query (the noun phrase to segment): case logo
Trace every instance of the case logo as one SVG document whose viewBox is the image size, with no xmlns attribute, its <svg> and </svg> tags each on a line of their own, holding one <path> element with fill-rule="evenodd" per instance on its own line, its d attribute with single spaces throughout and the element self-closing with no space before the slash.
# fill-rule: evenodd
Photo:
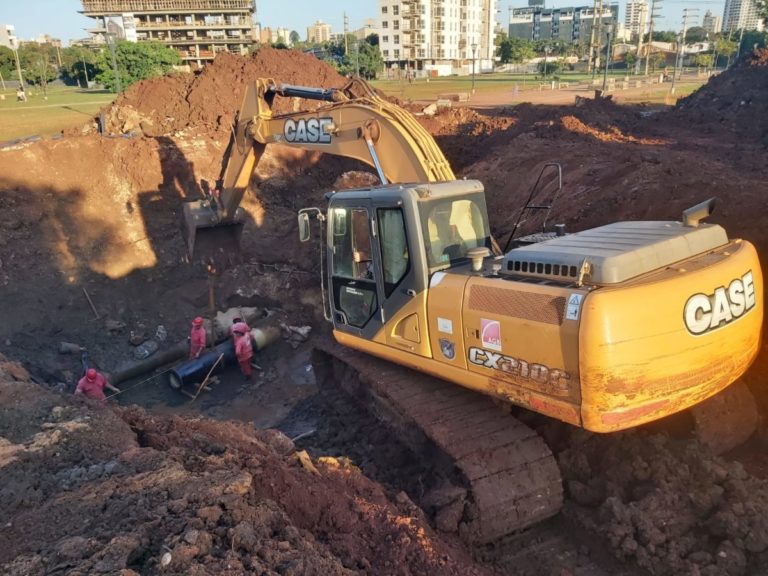
<svg viewBox="0 0 768 576">
<path fill-rule="evenodd" d="M 723 286 L 718 288 L 711 294 L 698 293 L 693 295 L 687 300 L 684 310 L 684 322 L 689 332 L 695 335 L 700 335 L 720 328 L 742 317 L 756 305 L 756 297 L 752 270 L 740 277 L 732 280 L 727 287 Z"/>
<path fill-rule="evenodd" d="M 295 119 L 287 119 L 284 124 L 284 130 L 285 140 L 289 142 L 302 143 L 306 143 L 327 144 L 331 142 L 332 135 L 326 130 L 333 122 L 332 118 L 314 118 L 294 120 Z"/>
</svg>

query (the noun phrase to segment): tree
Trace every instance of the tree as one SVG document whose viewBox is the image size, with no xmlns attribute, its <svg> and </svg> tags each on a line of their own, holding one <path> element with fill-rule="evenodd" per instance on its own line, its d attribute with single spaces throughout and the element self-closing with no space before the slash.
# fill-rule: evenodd
<svg viewBox="0 0 768 576">
<path fill-rule="evenodd" d="M 363 78 L 368 79 L 374 79 L 378 73 L 383 68 L 384 63 L 378 43 L 378 36 L 375 34 L 371 34 L 363 41 L 358 41 L 357 51 L 358 50 L 356 67 Z M 370 41 L 374 40 L 375 44 Z"/>
<path fill-rule="evenodd" d="M 753 1 L 757 7 L 758 13 L 762 19 L 766 27 L 768 27 L 768 0 L 753 0 Z"/>
<path fill-rule="evenodd" d="M 15 76 L 16 72 L 15 56 L 12 49 L 0 45 L 0 73 L 5 80 Z"/>
<path fill-rule="evenodd" d="M 561 58 L 556 60 L 552 61 L 541 60 L 537 65 L 538 72 L 546 76 L 554 74 L 562 70 L 564 66 L 564 62 Z"/>
<path fill-rule="evenodd" d="M 637 62 L 638 58 L 637 53 L 632 51 L 628 51 L 623 55 L 623 60 L 628 70 L 634 68 Z"/>
<path fill-rule="evenodd" d="M 62 64 L 60 70 L 61 75 L 64 80 L 73 83 L 81 82 L 84 86 L 87 78 L 90 82 L 95 78 L 96 72 L 95 63 L 97 59 L 97 54 L 91 50 L 83 47 L 75 46 L 61 49 L 61 56 Z"/>
<path fill-rule="evenodd" d="M 533 49 L 533 42 L 529 40 L 525 40 L 517 37 L 502 38 L 499 44 L 497 52 L 502 64 L 511 63 L 521 63 L 534 57 L 535 53 Z"/>
<path fill-rule="evenodd" d="M 300 42 L 300 36 L 298 32 L 294 30 L 292 30 L 289 35 L 289 40 L 291 45 L 294 45 Z"/>
<path fill-rule="evenodd" d="M 702 42 L 706 40 L 708 36 L 707 31 L 702 27 L 698 26 L 694 26 L 687 30 L 685 38 L 686 43 L 693 43 Z"/>
<path fill-rule="evenodd" d="M 725 56 L 730 64 L 730 60 L 732 56 L 737 52 L 738 46 L 737 42 L 729 40 L 725 37 L 718 38 L 715 43 L 715 51 L 718 55 Z"/>
<path fill-rule="evenodd" d="M 20 46 L 18 52 L 24 78 L 29 83 L 40 86 L 47 96 L 47 84 L 56 78 L 58 74 L 57 66 L 54 64 L 56 56 L 55 48 L 49 44 L 25 43 Z"/>
<path fill-rule="evenodd" d="M 118 70 L 122 87 L 125 88 L 136 81 L 166 74 L 172 71 L 174 66 L 181 64 L 179 53 L 159 42 L 131 42 L 122 40 L 117 42 L 115 49 Z M 111 91 L 117 91 L 117 80 L 113 68 L 111 51 L 107 49 L 101 52 L 95 63 L 96 71 L 96 80 Z"/>
<path fill-rule="evenodd" d="M 653 31 L 653 41 L 660 42 L 673 43 L 677 42 L 678 37 L 678 33 L 673 31 Z M 645 34 L 644 39 L 644 43 L 647 44 L 648 42 L 648 34 Z"/>
<path fill-rule="evenodd" d="M 768 32 L 753 30 L 745 30 L 741 41 L 742 43 L 739 52 L 741 54 L 745 54 L 749 52 L 754 48 L 765 48 L 768 41 Z"/>
<path fill-rule="evenodd" d="M 692 58 L 692 63 L 696 66 L 700 68 L 708 68 L 712 66 L 713 60 L 713 54 L 700 53 L 696 55 Z"/>
</svg>

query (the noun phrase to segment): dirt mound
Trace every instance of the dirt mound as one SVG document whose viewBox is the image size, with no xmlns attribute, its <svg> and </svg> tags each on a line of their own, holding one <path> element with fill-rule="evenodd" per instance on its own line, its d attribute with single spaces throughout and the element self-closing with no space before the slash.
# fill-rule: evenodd
<svg viewBox="0 0 768 576">
<path fill-rule="evenodd" d="M 589 530 L 604 535 L 620 558 L 632 559 L 655 575 L 740 576 L 748 574 L 763 574 L 768 562 L 768 486 L 765 481 L 748 476 L 741 464 L 710 457 L 693 441 L 672 440 L 666 436 L 632 432 L 608 437 L 583 435 L 558 457 L 570 499 L 566 511 Z"/>
<path fill-rule="evenodd" d="M 688 97 L 680 100 L 674 111 L 668 113 L 664 116 L 675 121 L 685 120 L 694 123 L 705 133 L 709 134 L 726 132 L 738 138 L 742 144 L 755 144 L 768 147 L 768 100 L 764 97 L 768 90 L 768 50 L 756 50 L 751 54 L 721 74 L 710 79 L 706 85 Z"/>
<path fill-rule="evenodd" d="M 436 537 L 407 496 L 392 502 L 382 488 L 366 479 L 356 468 L 332 458 L 317 462 L 314 472 L 302 466 L 292 451 L 292 442 L 275 431 L 255 433 L 251 426 L 210 421 L 155 418 L 136 408 L 115 412 L 86 400 L 60 397 L 30 383 L 0 383 L 0 513 L 4 519 L 1 529 L 0 570 L 3 574 L 29 576 L 63 570 L 70 574 L 225 574 L 260 573 L 344 575 L 363 571 L 368 574 L 483 574 L 462 552 Z"/>
<path fill-rule="evenodd" d="M 329 88 L 342 86 L 345 81 L 333 68 L 314 57 L 294 50 L 278 50 L 264 46 L 248 58 L 227 53 L 218 54 L 213 63 L 194 74 L 180 74 L 146 80 L 134 84 L 105 111 L 106 129 L 108 133 L 125 133 L 139 130 L 149 137 L 170 134 L 193 126 L 215 132 L 221 130 L 228 131 L 241 104 L 246 84 L 258 78 L 271 78 L 280 83 Z M 290 112 L 290 99 L 276 102 L 275 112 Z"/>
</svg>

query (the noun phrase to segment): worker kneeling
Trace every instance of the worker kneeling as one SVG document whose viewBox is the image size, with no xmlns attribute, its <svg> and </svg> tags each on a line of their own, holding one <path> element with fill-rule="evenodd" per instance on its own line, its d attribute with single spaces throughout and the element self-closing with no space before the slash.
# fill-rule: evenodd
<svg viewBox="0 0 768 576">
<path fill-rule="evenodd" d="M 244 322 L 236 325 L 232 328 L 232 332 L 235 339 L 235 351 L 238 362 L 245 379 L 250 379 L 252 375 L 253 370 L 251 365 L 251 361 L 254 355 L 250 332 Z"/>
<path fill-rule="evenodd" d="M 96 399 L 102 401 L 106 401 L 106 397 L 103 391 L 106 388 L 113 392 L 117 393 L 121 391 L 110 384 L 103 375 L 92 368 L 86 371 L 85 376 L 79 380 L 78 384 L 75 391 L 76 396 L 82 394 L 89 398 Z"/>
</svg>

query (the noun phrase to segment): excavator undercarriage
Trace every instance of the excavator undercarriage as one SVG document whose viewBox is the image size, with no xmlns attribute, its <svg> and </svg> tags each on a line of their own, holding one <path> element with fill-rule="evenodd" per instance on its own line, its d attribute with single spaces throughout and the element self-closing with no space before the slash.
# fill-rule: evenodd
<svg viewBox="0 0 768 576">
<path fill-rule="evenodd" d="M 472 545 L 483 545 L 537 523 L 558 513 L 562 504 L 563 495 L 560 475 L 555 458 L 541 437 L 533 430 L 506 412 L 489 398 L 430 376 L 357 352 L 327 340 L 318 344 L 312 356 L 318 385 L 339 387 L 393 430 L 397 437 L 418 454 L 429 460 L 428 466 L 435 474 L 452 478 L 462 485 L 439 491 L 442 496 L 431 501 L 436 524 L 444 531 L 459 533 L 463 540 Z"/>
</svg>

